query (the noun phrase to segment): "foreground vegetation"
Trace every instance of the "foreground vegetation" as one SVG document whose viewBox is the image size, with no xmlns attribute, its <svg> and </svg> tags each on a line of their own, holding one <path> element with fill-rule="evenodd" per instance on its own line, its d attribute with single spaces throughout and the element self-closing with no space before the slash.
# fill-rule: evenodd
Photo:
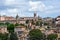
<svg viewBox="0 0 60 40">
<path fill-rule="evenodd" d="M 52 34 L 46 35 L 42 33 L 39 29 L 34 29 L 30 31 L 29 34 L 29 40 L 57 40 L 58 35 L 56 34 Z"/>
<path fill-rule="evenodd" d="M 7 23 L 0 23 L 0 25 L 6 25 L 7 27 L 7 29 L 9 33 L 5 33 L 5 34 L 0 33 L 0 40 L 18 40 L 16 32 L 15 34 L 14 31 L 15 26 L 25 26 L 26 28 L 26 25 L 24 24 L 17 24 L 19 23 L 14 24 L 6 22 Z M 39 29 L 34 29 L 30 31 L 29 34 L 29 40 L 56 40 L 57 38 L 57 34 L 52 34 L 46 35 L 42 33 Z M 38 26 L 42 26 L 42 23 L 44 22 L 39 21 L 38 20 L 35 24 L 32 19 L 32 24 Z M 29 20 L 27 20 L 26 23 L 27 25 L 29 22 Z M 44 23 L 44 25 L 48 25 L 48 23 Z M 49 27 L 48 26 L 48 28 L 49 28 Z"/>
</svg>

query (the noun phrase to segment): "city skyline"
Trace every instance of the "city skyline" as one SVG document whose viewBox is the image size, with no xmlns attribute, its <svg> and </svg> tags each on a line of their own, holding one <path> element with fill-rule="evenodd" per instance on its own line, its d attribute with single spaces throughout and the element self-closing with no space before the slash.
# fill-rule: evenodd
<svg viewBox="0 0 60 40">
<path fill-rule="evenodd" d="M 52 17 L 56 18 L 54 17 L 60 16 L 60 0 L 0 0 L 0 15 L 14 16 L 14 18 L 17 14 L 21 17 L 25 17 L 25 16 L 29 17 L 33 16 L 33 13 L 36 12 L 38 16 L 45 17 Z"/>
</svg>

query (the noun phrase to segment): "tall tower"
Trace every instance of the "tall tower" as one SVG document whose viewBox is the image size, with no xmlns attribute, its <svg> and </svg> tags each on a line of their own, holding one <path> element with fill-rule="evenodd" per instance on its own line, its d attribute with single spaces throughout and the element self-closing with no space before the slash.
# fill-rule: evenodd
<svg viewBox="0 0 60 40">
<path fill-rule="evenodd" d="M 19 17 L 17 13 L 16 18 L 16 23 L 18 23 L 19 19 L 18 20 Z"/>
<path fill-rule="evenodd" d="M 34 17 L 36 17 L 36 12 L 34 12 Z"/>
<path fill-rule="evenodd" d="M 36 17 L 37 19 L 36 12 L 34 12 L 34 20 L 33 18 L 34 22 L 35 24 L 36 22 Z"/>
</svg>

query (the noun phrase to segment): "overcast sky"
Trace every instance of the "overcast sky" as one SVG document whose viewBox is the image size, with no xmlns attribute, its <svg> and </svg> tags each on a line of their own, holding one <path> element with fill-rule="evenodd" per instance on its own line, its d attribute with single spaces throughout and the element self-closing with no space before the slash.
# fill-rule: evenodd
<svg viewBox="0 0 60 40">
<path fill-rule="evenodd" d="M 36 10 L 37 15 L 41 16 L 42 17 L 55 17 L 60 15 L 60 0 L 0 0 L 0 15 L 14 16 L 14 18 L 17 14 L 21 17 L 30 16 L 28 17 L 33 16 L 33 15 Z"/>
</svg>

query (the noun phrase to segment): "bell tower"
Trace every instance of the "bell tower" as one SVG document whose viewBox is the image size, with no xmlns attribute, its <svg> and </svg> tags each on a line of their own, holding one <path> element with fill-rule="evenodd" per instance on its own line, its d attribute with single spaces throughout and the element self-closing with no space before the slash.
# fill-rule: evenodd
<svg viewBox="0 0 60 40">
<path fill-rule="evenodd" d="M 17 13 L 16 18 L 16 23 L 18 23 L 18 22 L 19 18 L 18 20 L 19 17 Z"/>
<path fill-rule="evenodd" d="M 34 22 L 35 24 L 36 22 L 37 15 L 36 14 L 38 13 L 34 12 L 34 20 L 33 18 Z"/>
<path fill-rule="evenodd" d="M 34 12 L 34 17 L 36 17 L 36 12 Z"/>
</svg>

